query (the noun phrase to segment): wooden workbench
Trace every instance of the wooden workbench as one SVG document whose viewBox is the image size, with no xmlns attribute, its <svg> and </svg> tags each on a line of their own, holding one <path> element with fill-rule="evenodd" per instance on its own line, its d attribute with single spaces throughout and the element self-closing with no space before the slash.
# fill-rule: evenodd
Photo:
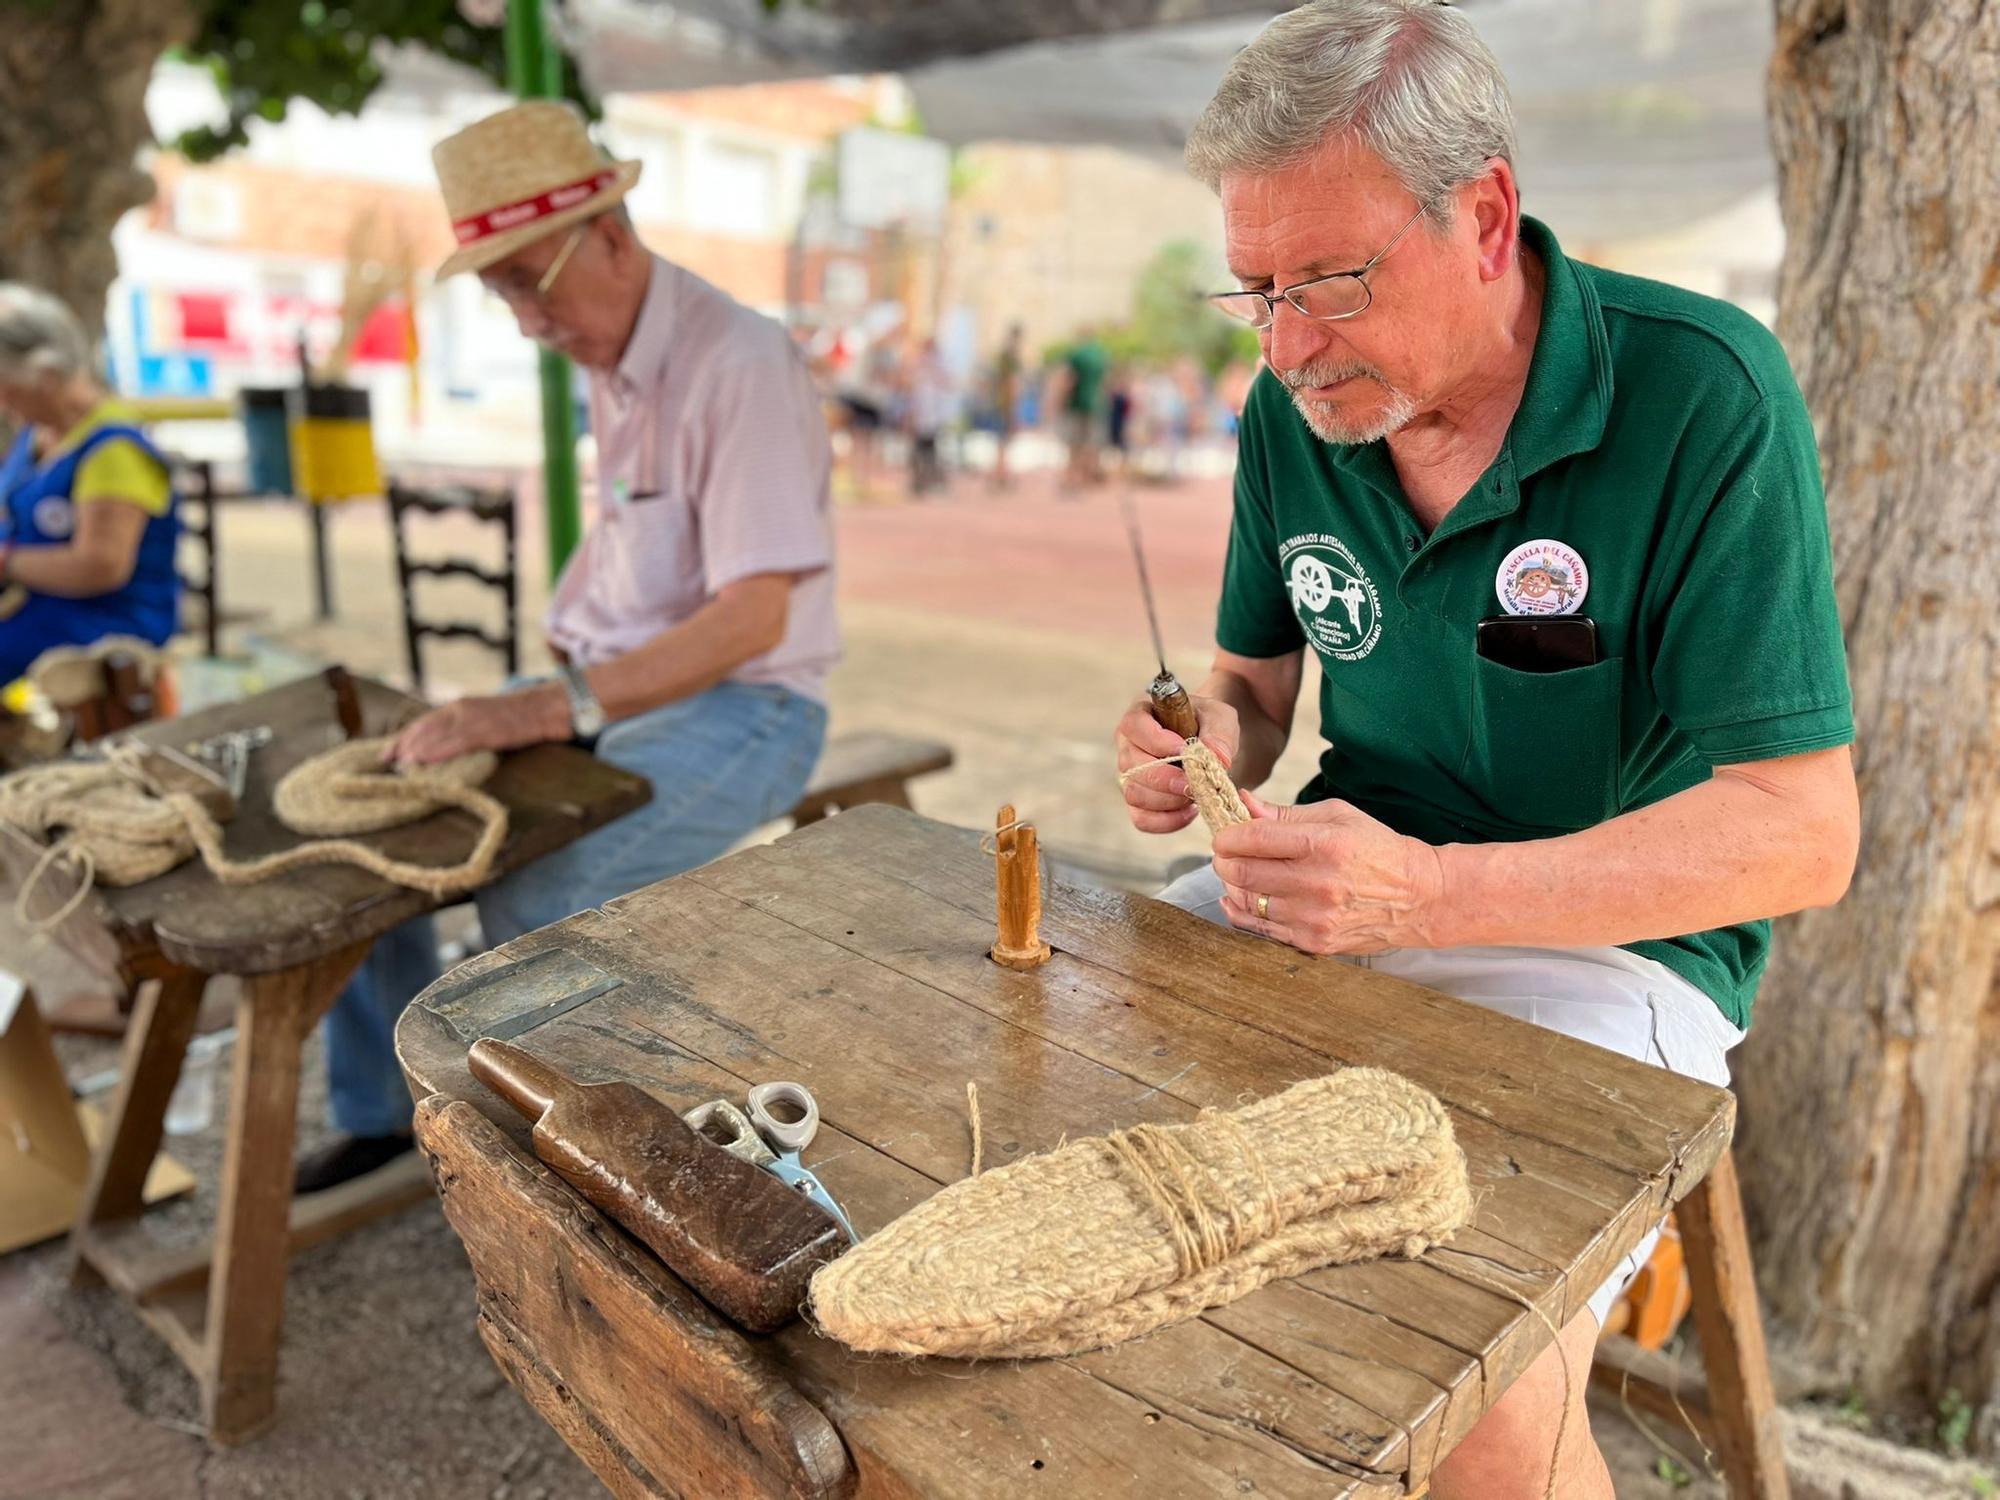
<svg viewBox="0 0 2000 1500">
<path fill-rule="evenodd" d="M 439 903 L 344 864 L 303 868 L 251 885 L 222 886 L 196 858 L 153 880 L 126 889 L 93 889 L 50 936 L 87 967 L 138 989 L 108 1135 L 96 1154 L 73 1241 L 82 1274 L 100 1276 L 130 1300 L 201 1382 L 206 1429 L 217 1442 L 241 1442 L 273 1419 L 286 1256 L 300 1246 L 423 1195 L 429 1184 L 420 1166 L 393 1168 L 293 1205 L 293 1141 L 302 1043 L 378 935 Z M 225 1156 L 213 1250 L 163 1250 L 146 1233 L 139 1198 L 208 978 L 216 974 L 242 975 Z M 324 680 L 313 678 L 183 718 L 141 726 L 129 737 L 179 748 L 229 729 L 268 725 L 274 739 L 252 756 L 242 808 L 226 828 L 226 846 L 238 858 L 256 857 L 300 842 L 271 811 L 271 789 L 289 769 L 343 739 Z M 509 833 L 494 866 L 497 877 L 556 849 L 647 801 L 648 783 L 567 746 L 544 745 L 506 758 L 487 788 L 509 809 Z M 453 809 L 366 839 L 394 857 L 442 865 L 463 859 L 479 829 L 471 816 Z M 422 703 L 375 683 L 358 682 L 365 733 L 380 733 L 421 711 Z M 40 844 L 0 825 L 0 899 L 11 902 L 42 854 Z M 75 891 L 75 874 L 60 865 L 34 891 L 29 915 L 53 914 Z"/>
<path fill-rule="evenodd" d="M 1419 1493 L 1434 1468 L 1637 1242 L 1722 1157 L 1734 1120 L 1729 1094 L 1365 969 L 1318 960 L 1127 893 L 1054 886 L 1042 930 L 1056 956 L 1027 974 L 992 964 L 994 868 L 971 834 L 892 809 L 862 808 L 580 915 L 466 963 L 404 1013 L 398 1048 L 420 1105 L 418 1130 L 478 1275 L 481 1335 L 513 1381 L 618 1495 L 1144 1496 L 1332 1496 Z M 633 1079 L 679 1109 L 779 1078 L 812 1088 L 826 1124 L 805 1157 L 866 1236 L 969 1169 L 966 1081 L 977 1081 L 987 1166 L 1140 1121 L 1176 1122 L 1347 1064 L 1394 1068 L 1446 1101 L 1472 1170 L 1477 1217 L 1447 1248 L 1284 1280 L 1149 1338 L 1069 1360 L 989 1364 L 856 1357 L 799 1322 L 765 1339 L 741 1337 L 528 1154 L 524 1123 L 467 1075 L 464 1052 L 479 1034 L 508 1036 L 582 1080 Z"/>
</svg>

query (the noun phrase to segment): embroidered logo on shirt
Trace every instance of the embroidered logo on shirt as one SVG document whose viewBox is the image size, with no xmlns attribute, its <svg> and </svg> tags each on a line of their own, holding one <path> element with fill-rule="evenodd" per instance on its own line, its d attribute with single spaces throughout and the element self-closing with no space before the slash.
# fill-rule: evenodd
<svg viewBox="0 0 2000 1500">
<path fill-rule="evenodd" d="M 1279 561 L 1293 609 L 1318 654 L 1345 662 L 1359 661 L 1372 651 L 1381 633 L 1380 603 L 1376 588 L 1345 544 L 1330 534 L 1306 533 L 1289 538 L 1279 550 Z"/>
<path fill-rule="evenodd" d="M 1562 542 L 1551 539 L 1539 539 L 1517 546 L 1503 561 L 1496 575 L 1496 591 L 1502 608 L 1510 615 L 1568 614 L 1577 611 L 1586 596 L 1589 584 L 1588 570 L 1580 554 Z"/>
<path fill-rule="evenodd" d="M 43 536 L 50 538 L 66 538 L 73 533 L 75 522 L 74 508 L 70 500 L 60 496 L 46 496 L 34 503 L 31 514 L 34 526 Z"/>
</svg>

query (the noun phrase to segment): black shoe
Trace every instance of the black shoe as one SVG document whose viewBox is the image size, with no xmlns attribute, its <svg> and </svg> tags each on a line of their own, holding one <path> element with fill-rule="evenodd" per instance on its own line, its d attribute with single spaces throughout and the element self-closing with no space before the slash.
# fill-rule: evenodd
<svg viewBox="0 0 2000 1500">
<path fill-rule="evenodd" d="M 407 1132 L 380 1136 L 338 1136 L 300 1160 L 295 1169 L 295 1194 L 307 1194 L 325 1190 L 367 1174 L 413 1149 L 413 1136 Z"/>
</svg>

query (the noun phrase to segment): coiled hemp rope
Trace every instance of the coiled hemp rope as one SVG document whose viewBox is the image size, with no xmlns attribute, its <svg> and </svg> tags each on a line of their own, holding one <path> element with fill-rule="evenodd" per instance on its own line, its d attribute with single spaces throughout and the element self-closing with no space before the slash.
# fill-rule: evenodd
<svg viewBox="0 0 2000 1500">
<path fill-rule="evenodd" d="M 474 888 L 487 879 L 509 825 L 505 807 L 477 786 L 492 774 L 498 759 L 488 751 L 413 770 L 393 771 L 382 764 L 389 737 L 351 741 L 301 764 L 279 781 L 273 807 L 286 827 L 306 835 L 352 835 L 412 822 L 448 805 L 463 808 L 482 821 L 481 833 L 467 858 L 447 867 L 396 860 L 350 837 L 322 837 L 254 860 L 238 861 L 225 852 L 223 829 L 191 794 L 163 792 L 150 782 L 131 747 L 112 746 L 103 760 L 32 767 L 0 779 L 0 819 L 50 846 L 16 896 L 15 914 L 30 925 L 45 928 L 66 917 L 92 881 L 112 888 L 133 885 L 168 872 L 198 850 L 215 878 L 227 884 L 253 883 L 304 866 L 342 862 L 440 898 Z M 29 897 L 54 863 L 67 859 L 79 872 L 78 894 L 56 915 L 36 921 L 26 916 Z"/>
</svg>

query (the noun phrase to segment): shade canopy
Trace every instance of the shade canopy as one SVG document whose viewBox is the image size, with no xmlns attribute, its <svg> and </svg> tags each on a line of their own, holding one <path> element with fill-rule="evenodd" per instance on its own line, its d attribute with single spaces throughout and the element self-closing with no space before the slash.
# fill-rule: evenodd
<svg viewBox="0 0 2000 1500">
<path fill-rule="evenodd" d="M 926 0 L 824 0 L 811 8 L 790 0 L 772 15 L 754 0 L 572 0 L 573 43 L 591 85 L 601 90 L 679 89 L 828 73 L 899 70 L 914 94 L 926 132 L 953 143 L 1005 140 L 1106 145 L 1173 158 L 1232 55 L 1281 7 L 1246 8 L 1240 0 L 1008 0 Z M 1770 8 L 1741 0 L 1480 0 L 1463 7 L 1500 59 L 1516 98 L 1521 144 L 1519 167 L 1527 206 L 1574 238 L 1626 237 L 1671 231 L 1767 187 L 1773 177 L 1764 112 L 1764 70 L 1772 48 Z"/>
</svg>

